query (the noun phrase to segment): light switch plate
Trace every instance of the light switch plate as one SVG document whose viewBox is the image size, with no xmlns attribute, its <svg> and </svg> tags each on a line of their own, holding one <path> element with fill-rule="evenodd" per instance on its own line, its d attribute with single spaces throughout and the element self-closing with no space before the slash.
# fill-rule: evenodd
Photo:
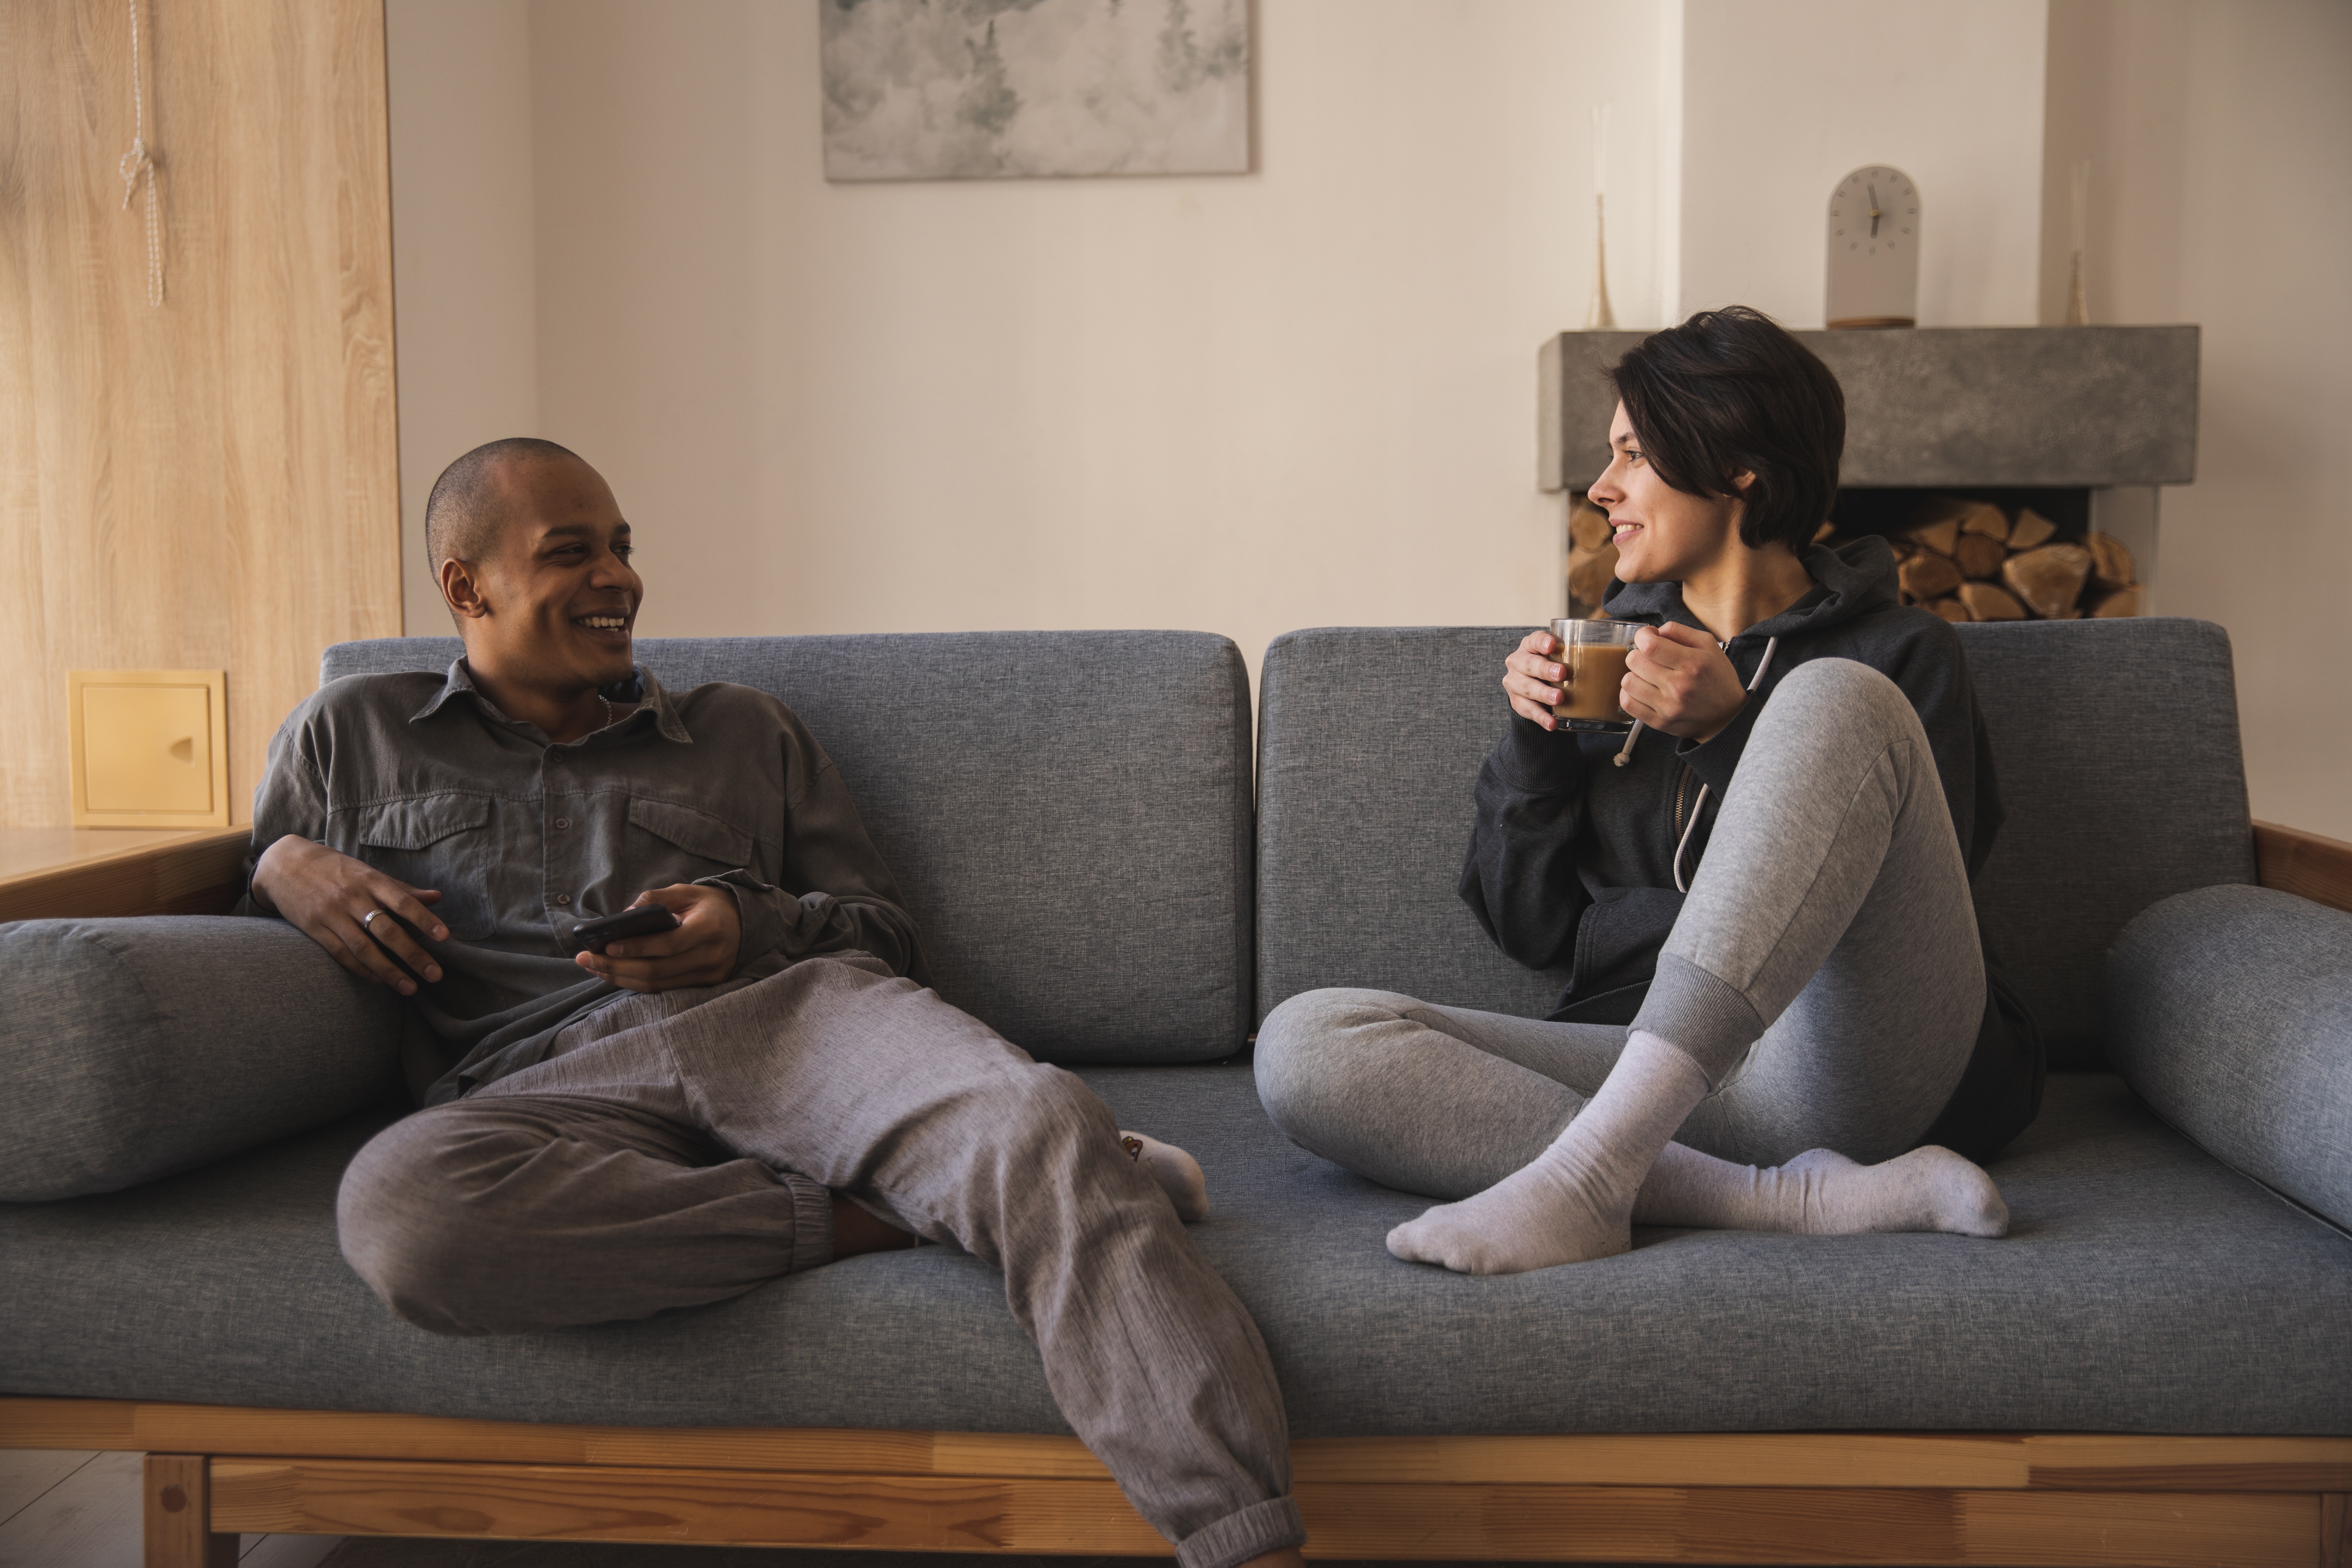
<svg viewBox="0 0 2352 1568">
<path fill-rule="evenodd" d="M 231 826 L 228 789 L 225 671 L 184 670 L 68 671 L 68 710 L 72 825 L 79 827 L 197 827 Z"/>
</svg>

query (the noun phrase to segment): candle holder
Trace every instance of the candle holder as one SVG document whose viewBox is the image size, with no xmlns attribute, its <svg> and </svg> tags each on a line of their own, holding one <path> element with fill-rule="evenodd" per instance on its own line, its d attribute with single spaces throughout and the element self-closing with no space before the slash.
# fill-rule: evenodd
<svg viewBox="0 0 2352 1568">
<path fill-rule="evenodd" d="M 1606 282 L 1605 210 L 1605 178 L 1610 105 L 1603 104 L 1593 107 L 1591 147 L 1595 206 L 1595 258 L 1592 291 L 1584 327 L 1586 331 L 1612 330 L 1616 325 Z"/>
<path fill-rule="evenodd" d="M 1592 292 L 1584 328 L 1588 331 L 1613 330 L 1616 326 L 1606 280 L 1605 220 L 1605 197 L 1596 191 L 1596 247 Z"/>
</svg>

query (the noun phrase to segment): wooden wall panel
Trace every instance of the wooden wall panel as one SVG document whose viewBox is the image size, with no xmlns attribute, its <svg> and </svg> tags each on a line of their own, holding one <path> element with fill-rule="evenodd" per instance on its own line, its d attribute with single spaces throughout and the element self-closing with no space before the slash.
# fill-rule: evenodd
<svg viewBox="0 0 2352 1568">
<path fill-rule="evenodd" d="M 0 827 L 67 821 L 66 670 L 81 668 L 226 668 L 234 820 L 247 822 L 269 735 L 291 706 L 315 686 L 319 652 L 331 641 L 400 631 L 397 471 L 383 0 L 141 0 L 149 131 L 164 213 L 166 302 L 148 305 L 145 226 L 139 205 L 124 212 L 118 162 L 132 140 L 129 21 L 125 0 L 7 0 L 0 5 L 0 652 L 11 677 L 0 707 Z"/>
</svg>

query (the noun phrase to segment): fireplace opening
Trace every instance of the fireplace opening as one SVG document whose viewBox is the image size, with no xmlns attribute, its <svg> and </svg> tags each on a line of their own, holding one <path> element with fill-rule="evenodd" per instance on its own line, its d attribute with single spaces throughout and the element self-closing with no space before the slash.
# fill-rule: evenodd
<svg viewBox="0 0 2352 1568">
<path fill-rule="evenodd" d="M 1953 486 L 1949 487 L 1858 487 L 1843 490 L 1816 540 L 1832 545 L 1871 534 L 1885 538 L 1895 553 L 1902 600 L 1956 621 L 2105 618 L 2149 614 L 2155 531 L 2155 490 L 2151 488 Z M 1572 616 L 1595 615 L 1612 580 L 1616 558 L 1605 518 L 1582 494 L 1573 494 L 1570 507 L 1569 597 Z"/>
</svg>

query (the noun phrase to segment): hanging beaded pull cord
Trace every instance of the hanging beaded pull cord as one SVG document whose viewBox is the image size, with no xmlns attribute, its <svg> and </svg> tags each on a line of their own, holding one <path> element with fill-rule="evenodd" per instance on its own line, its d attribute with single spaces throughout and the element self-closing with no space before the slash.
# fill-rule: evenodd
<svg viewBox="0 0 2352 1568">
<path fill-rule="evenodd" d="M 123 155 L 118 166 L 126 184 L 122 208 L 129 209 L 143 176 L 145 184 L 145 216 L 148 258 L 148 303 L 159 308 L 163 302 L 160 208 L 155 181 L 156 167 L 144 141 L 143 89 L 141 68 L 139 0 L 128 0 L 131 40 L 131 70 L 134 101 L 134 138 L 131 150 Z"/>
</svg>

